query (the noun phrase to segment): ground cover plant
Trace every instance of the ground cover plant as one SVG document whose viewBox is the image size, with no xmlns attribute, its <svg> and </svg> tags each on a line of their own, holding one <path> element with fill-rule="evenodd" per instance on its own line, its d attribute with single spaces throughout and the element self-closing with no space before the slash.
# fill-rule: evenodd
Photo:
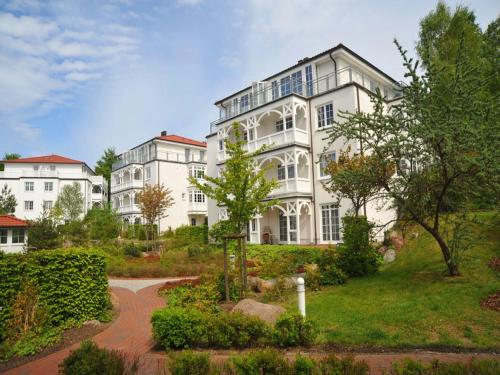
<svg viewBox="0 0 500 375">
<path fill-rule="evenodd" d="M 448 277 L 435 243 L 430 235 L 415 227 L 407 231 L 407 244 L 398 252 L 396 261 L 383 266 L 377 274 L 351 279 L 344 285 L 329 287 L 317 292 L 310 292 L 306 295 L 308 316 L 318 323 L 320 330 L 320 342 L 340 345 L 357 346 L 362 345 L 414 347 L 450 347 L 498 348 L 500 333 L 498 312 L 482 308 L 479 302 L 500 289 L 500 279 L 497 271 L 489 267 L 492 258 L 498 257 L 500 240 L 498 214 L 491 212 L 477 213 L 476 224 L 470 226 L 478 242 L 463 256 L 462 276 L 453 278 Z M 288 305 L 292 310 L 296 308 L 295 296 L 291 296 Z"/>
</svg>

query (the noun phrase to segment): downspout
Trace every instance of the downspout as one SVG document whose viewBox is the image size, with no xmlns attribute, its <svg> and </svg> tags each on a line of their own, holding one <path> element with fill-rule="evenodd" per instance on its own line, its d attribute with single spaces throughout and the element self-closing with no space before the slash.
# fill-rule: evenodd
<svg viewBox="0 0 500 375">
<path fill-rule="evenodd" d="M 337 65 L 336 61 L 332 56 L 332 52 L 330 52 L 329 55 L 330 58 L 334 64 L 334 71 L 335 83 L 335 87 L 339 86 L 338 85 L 337 69 Z"/>
<path fill-rule="evenodd" d="M 356 110 L 358 114 L 360 111 L 360 103 L 359 92 L 359 88 L 358 86 L 354 86 L 356 87 L 356 92 L 357 106 Z M 360 147 L 360 153 L 362 157 L 364 153 L 363 148 L 363 143 L 361 138 L 359 139 Z M 367 210 L 366 203 L 366 199 L 364 199 L 363 206 L 363 208 L 364 216 L 367 217 Z"/>
<path fill-rule="evenodd" d="M 155 156 L 157 164 L 157 183 L 160 187 L 160 161 L 158 158 L 157 145 L 155 142 Z M 158 218 L 157 238 L 159 238 L 160 232 L 160 224 L 161 218 Z"/>
<path fill-rule="evenodd" d="M 313 210 L 314 230 L 314 242 L 317 246 L 318 242 L 317 233 L 317 226 L 316 203 L 315 196 L 316 196 L 315 192 L 316 186 L 315 171 L 314 152 L 313 141 L 312 130 L 313 132 L 311 113 L 311 101 L 309 100 L 309 104 L 308 108 L 309 116 L 309 123 L 310 121 L 309 129 L 310 133 L 311 155 L 311 165 L 312 177 L 313 187 L 312 191 L 313 195 L 312 199 L 313 203 Z"/>
</svg>

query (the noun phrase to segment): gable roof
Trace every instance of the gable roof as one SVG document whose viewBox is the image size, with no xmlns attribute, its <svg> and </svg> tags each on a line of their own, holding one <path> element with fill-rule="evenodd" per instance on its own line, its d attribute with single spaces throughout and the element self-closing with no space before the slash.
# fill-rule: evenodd
<svg viewBox="0 0 500 375">
<path fill-rule="evenodd" d="M 164 136 L 159 136 L 154 139 L 157 139 L 172 142 L 179 143 L 196 146 L 206 148 L 207 146 L 206 142 L 203 142 L 188 138 L 176 135 L 166 135 Z"/>
<path fill-rule="evenodd" d="M 68 158 L 58 155 L 53 154 L 51 155 L 32 157 L 23 158 L 8 160 L 2 160 L 1 163 L 36 163 L 59 164 L 85 164 L 84 162 Z"/>
<path fill-rule="evenodd" d="M 16 216 L 10 215 L 0 215 L 0 227 L 27 227 L 28 223 L 25 221 L 15 217 Z"/>
</svg>

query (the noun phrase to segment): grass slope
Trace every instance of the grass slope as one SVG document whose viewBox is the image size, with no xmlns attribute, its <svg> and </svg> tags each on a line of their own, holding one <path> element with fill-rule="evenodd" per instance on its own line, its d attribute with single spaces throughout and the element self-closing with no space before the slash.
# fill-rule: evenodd
<svg viewBox="0 0 500 375">
<path fill-rule="evenodd" d="M 489 294 L 500 289 L 500 276 L 488 267 L 489 260 L 494 256 L 500 256 L 500 234 L 493 213 L 478 213 L 481 224 L 476 225 L 474 230 L 481 237 L 478 243 L 464 255 L 461 268 L 462 276 L 454 278 L 447 277 L 441 254 L 434 240 L 426 233 L 421 232 L 417 238 L 410 240 L 398 254 L 398 258 L 394 263 L 386 265 L 374 276 L 349 280 L 346 285 L 327 288 L 321 291 L 307 294 L 307 316 L 317 321 L 322 332 L 321 338 L 324 343 L 352 346 L 366 345 L 390 347 L 425 347 L 454 346 L 466 348 L 500 348 L 500 313 L 480 308 L 480 300 Z M 290 301 L 290 309 L 295 303 Z"/>
</svg>

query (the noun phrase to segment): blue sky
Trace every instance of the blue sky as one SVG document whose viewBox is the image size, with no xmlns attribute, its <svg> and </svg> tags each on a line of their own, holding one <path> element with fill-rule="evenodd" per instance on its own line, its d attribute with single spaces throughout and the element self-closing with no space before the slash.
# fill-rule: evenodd
<svg viewBox="0 0 500 375">
<path fill-rule="evenodd" d="M 82 160 L 93 166 L 105 147 L 113 146 L 121 152 L 156 135 L 161 131 L 202 139 L 208 134 L 209 124 L 218 115 L 213 102 L 249 84 L 295 63 L 298 59 L 315 54 L 342 42 L 398 80 L 402 79 L 402 69 L 399 56 L 392 42 L 396 36 L 407 49 L 413 49 L 418 33 L 418 21 L 435 7 L 436 1 L 258 0 L 237 1 L 181 0 L 154 1 L 144 0 L 96 0 L 74 1 L 0 0 L 0 156 L 5 152 L 17 152 L 25 156 L 54 153 Z M 475 10 L 479 24 L 484 27 L 500 13 L 499 1 L 460 1 Z M 452 8 L 460 2 L 448 1 Z"/>
</svg>

